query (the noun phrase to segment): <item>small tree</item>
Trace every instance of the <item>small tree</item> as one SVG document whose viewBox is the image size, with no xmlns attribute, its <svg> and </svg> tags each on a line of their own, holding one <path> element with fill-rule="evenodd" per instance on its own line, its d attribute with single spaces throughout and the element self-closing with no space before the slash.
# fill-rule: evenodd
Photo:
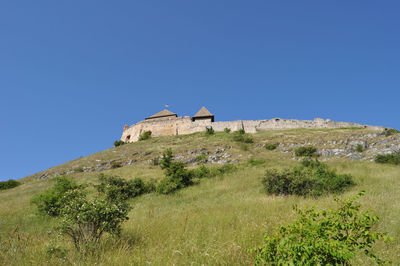
<svg viewBox="0 0 400 266">
<path fill-rule="evenodd" d="M 168 168 L 173 160 L 173 156 L 172 151 L 170 148 L 164 151 L 162 157 L 160 164 L 161 164 L 161 169 L 165 169 Z"/>
<path fill-rule="evenodd" d="M 215 132 L 213 128 L 211 127 L 206 127 L 206 134 L 209 135 L 213 135 Z"/>
<path fill-rule="evenodd" d="M 375 255 L 372 251 L 372 246 L 378 239 L 388 240 L 386 233 L 372 232 L 372 227 L 380 219 L 367 212 L 360 212 L 360 205 L 354 202 L 365 193 L 362 191 L 354 197 L 346 200 L 342 201 L 337 198 L 334 200 L 340 205 L 336 209 L 317 211 L 314 209 L 299 210 L 296 206 L 294 208 L 299 217 L 294 223 L 279 227 L 279 232 L 273 235 L 264 235 L 264 245 L 251 251 L 255 254 L 256 265 L 349 265 L 350 260 L 355 256 L 357 250 L 362 250 L 365 254 L 378 263 L 384 262 Z"/>
<path fill-rule="evenodd" d="M 78 197 L 73 197 L 65 207 L 61 210 L 62 218 L 59 228 L 60 232 L 66 234 L 72 239 L 77 250 L 90 247 L 98 243 L 105 232 L 113 235 L 119 236 L 121 231 L 121 225 L 125 220 L 129 220 L 127 215 L 131 207 L 124 201 L 116 202 L 98 198 L 90 200 L 86 198 L 86 195 L 82 194 Z"/>
</svg>

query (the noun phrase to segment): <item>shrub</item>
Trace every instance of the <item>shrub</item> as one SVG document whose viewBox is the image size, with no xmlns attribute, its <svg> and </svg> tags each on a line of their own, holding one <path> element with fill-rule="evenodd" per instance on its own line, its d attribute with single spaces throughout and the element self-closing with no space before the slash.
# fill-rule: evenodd
<svg viewBox="0 0 400 266">
<path fill-rule="evenodd" d="M 361 153 L 362 151 L 363 153 L 364 149 L 362 145 L 360 144 L 359 143 L 356 147 L 356 151 Z"/>
<path fill-rule="evenodd" d="M 162 194 L 169 194 L 175 192 L 178 188 L 178 184 L 177 184 L 170 178 L 165 178 L 161 180 L 156 189 L 157 193 Z"/>
<path fill-rule="evenodd" d="M 238 131 L 233 134 L 233 139 L 235 142 L 248 143 L 252 143 L 254 142 L 251 136 L 247 134 L 243 133 L 242 135 L 242 133 L 238 133 Z"/>
<path fill-rule="evenodd" d="M 220 166 L 211 168 L 210 171 L 209 177 L 221 176 L 225 174 L 234 172 L 237 168 L 235 165 L 231 164 L 227 164 Z"/>
<path fill-rule="evenodd" d="M 18 186 L 22 184 L 21 183 L 17 181 L 13 180 L 10 180 L 6 181 L 0 181 L 0 190 L 4 190 L 13 188 Z"/>
<path fill-rule="evenodd" d="M 210 177 L 210 170 L 206 167 L 203 165 L 202 165 L 197 168 L 190 170 L 191 171 L 192 171 L 193 178 L 199 178 L 199 179 L 203 178 Z"/>
<path fill-rule="evenodd" d="M 235 132 L 236 133 L 241 135 L 245 134 L 245 130 L 244 129 L 240 129 Z"/>
<path fill-rule="evenodd" d="M 85 249 L 99 242 L 101 237 L 105 233 L 109 233 L 113 235 L 119 235 L 121 230 L 121 223 L 129 218 L 127 215 L 131 208 L 122 197 L 114 197 L 119 200 L 114 200 L 107 193 L 115 188 L 115 186 L 104 186 L 106 197 L 102 197 L 102 195 L 98 195 L 89 199 L 87 197 L 87 193 L 84 186 L 79 186 L 71 180 L 64 177 L 55 179 L 56 183 L 53 187 L 38 195 L 31 201 L 37 205 L 39 213 L 45 214 L 53 217 L 60 216 L 58 228 L 60 232 L 70 237 L 74 243 L 76 249 L 80 250 Z M 119 182 L 117 178 L 109 179 Z"/>
<path fill-rule="evenodd" d="M 118 201 L 130 199 L 134 198 L 142 194 L 147 192 L 146 184 L 140 178 L 136 178 L 128 181 L 116 176 L 107 175 L 101 174 L 99 177 L 100 184 L 96 186 L 97 191 L 105 195 L 106 198 L 111 201 Z"/>
<path fill-rule="evenodd" d="M 58 228 L 60 232 L 68 236 L 72 239 L 77 250 L 85 249 L 97 244 L 104 233 L 119 236 L 121 231 L 121 224 L 128 219 L 128 213 L 131 208 L 125 201 L 111 201 L 97 197 L 93 199 L 87 199 L 86 195 L 83 193 L 77 197 L 73 197 L 71 201 L 61 209 L 61 213 L 62 219 Z"/>
<path fill-rule="evenodd" d="M 387 136 L 389 136 L 400 133 L 400 131 L 399 131 L 396 129 L 388 129 L 384 131 L 384 135 Z"/>
<path fill-rule="evenodd" d="M 206 163 L 207 161 L 207 157 L 204 155 L 199 155 L 196 157 L 196 161 L 202 163 Z"/>
<path fill-rule="evenodd" d="M 265 176 L 262 180 L 262 183 L 267 194 L 284 195 L 292 195 L 305 196 L 309 195 L 314 196 L 319 196 L 328 193 L 339 193 L 348 187 L 355 184 L 354 183 L 351 176 L 346 174 L 338 174 L 333 170 L 329 169 L 327 165 L 316 161 L 304 160 L 301 166 L 294 167 L 292 170 L 286 169 L 280 172 L 274 169 L 267 170 Z"/>
<path fill-rule="evenodd" d="M 311 146 L 303 146 L 295 149 L 295 155 L 299 157 L 311 157 L 316 156 L 316 153 L 317 149 L 315 147 Z"/>
<path fill-rule="evenodd" d="M 118 140 L 114 142 L 114 147 L 117 147 L 125 144 L 125 142 L 121 140 Z"/>
<path fill-rule="evenodd" d="M 231 131 L 231 129 L 229 128 L 224 128 L 224 132 L 229 134 Z"/>
<path fill-rule="evenodd" d="M 168 168 L 173 160 L 173 156 L 172 151 L 171 149 L 166 149 L 163 153 L 162 158 L 160 164 L 161 162 L 161 169 L 165 169 Z"/>
<path fill-rule="evenodd" d="M 42 193 L 37 195 L 33 198 L 31 202 L 36 205 L 40 214 L 47 215 L 54 217 L 59 216 L 63 208 L 75 197 L 82 196 L 82 186 L 77 185 L 74 181 L 64 176 L 53 179 L 55 180 L 55 185 L 51 188 Z"/>
<path fill-rule="evenodd" d="M 279 231 L 273 235 L 264 235 L 264 244 L 251 252 L 255 254 L 256 265 L 349 265 L 351 259 L 355 257 L 357 250 L 361 251 L 379 264 L 384 262 L 371 252 L 372 246 L 376 241 L 382 239 L 387 242 L 386 233 L 376 232 L 372 232 L 371 228 L 380 219 L 376 216 L 372 216 L 369 212 L 360 212 L 360 205 L 354 202 L 365 193 L 361 192 L 352 198 L 343 201 L 335 199 L 339 206 L 335 209 L 317 211 L 313 208 L 309 209 L 301 210 L 295 207 L 294 208 L 298 216 L 297 220 L 290 224 L 280 227 Z"/>
<path fill-rule="evenodd" d="M 385 164 L 390 164 L 399 165 L 400 163 L 400 152 L 397 152 L 395 153 L 383 155 L 377 155 L 375 159 L 375 162 Z"/>
<path fill-rule="evenodd" d="M 265 148 L 268 150 L 275 150 L 278 146 L 278 144 L 266 144 Z"/>
<path fill-rule="evenodd" d="M 150 138 L 151 138 L 151 136 L 152 132 L 150 131 L 145 131 L 141 134 L 140 135 L 138 140 L 141 141 L 146 140 Z"/>
<path fill-rule="evenodd" d="M 206 134 L 209 135 L 213 135 L 215 132 L 213 128 L 211 127 L 206 127 Z"/>
<path fill-rule="evenodd" d="M 116 161 L 112 162 L 111 163 L 111 169 L 114 169 L 122 167 L 121 163 L 119 162 L 114 162 Z"/>
</svg>

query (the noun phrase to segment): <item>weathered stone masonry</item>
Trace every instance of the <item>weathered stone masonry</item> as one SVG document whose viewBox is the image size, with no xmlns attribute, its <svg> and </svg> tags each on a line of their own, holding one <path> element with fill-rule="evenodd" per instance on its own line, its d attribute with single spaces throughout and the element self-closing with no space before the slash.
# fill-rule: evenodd
<svg viewBox="0 0 400 266">
<path fill-rule="evenodd" d="M 335 128 L 360 127 L 377 130 L 385 130 L 385 127 L 375 126 L 369 126 L 355 123 L 343 122 L 337 122 L 326 119 L 317 118 L 313 120 L 306 120 L 284 119 L 277 118 L 266 120 L 247 120 L 227 121 L 213 122 L 214 116 L 203 107 L 195 116 L 191 117 L 187 116 L 183 117 L 179 117 L 175 114 L 167 110 L 165 110 L 129 127 L 125 126 L 120 140 L 128 142 L 135 142 L 144 131 L 151 131 L 153 137 L 179 135 L 188 134 L 205 131 L 207 127 L 211 127 L 218 132 L 228 128 L 232 131 L 236 131 L 243 128 L 248 133 L 254 133 L 258 131 L 303 128 Z"/>
</svg>

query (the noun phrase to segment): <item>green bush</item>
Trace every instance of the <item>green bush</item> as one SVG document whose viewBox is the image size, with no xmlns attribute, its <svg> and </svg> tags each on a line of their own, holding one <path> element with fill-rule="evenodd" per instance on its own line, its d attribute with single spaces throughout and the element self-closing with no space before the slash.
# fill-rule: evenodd
<svg viewBox="0 0 400 266">
<path fill-rule="evenodd" d="M 206 163 L 207 161 L 207 156 L 203 155 L 199 155 L 196 157 L 196 161 L 202 163 Z"/>
<path fill-rule="evenodd" d="M 240 129 L 234 132 L 237 134 L 240 134 L 241 135 L 245 134 L 245 130 L 244 129 Z"/>
<path fill-rule="evenodd" d="M 114 142 L 114 147 L 117 147 L 125 144 L 125 142 L 121 140 L 118 140 Z"/>
<path fill-rule="evenodd" d="M 235 165 L 231 164 L 226 164 L 221 166 L 210 168 L 209 178 L 210 177 L 221 176 L 226 174 L 231 173 L 237 170 L 237 168 Z"/>
<path fill-rule="evenodd" d="M 283 195 L 314 196 L 320 196 L 327 193 L 339 193 L 343 191 L 348 187 L 354 185 L 354 183 L 351 176 L 346 174 L 338 174 L 333 170 L 329 169 L 327 165 L 317 161 L 304 160 L 301 166 L 294 167 L 293 169 L 286 169 L 280 172 L 274 169 L 267 170 L 265 176 L 262 180 L 262 183 L 267 194 Z"/>
<path fill-rule="evenodd" d="M 0 181 L 0 190 L 4 190 L 13 188 L 18 186 L 22 184 L 21 183 L 17 181 L 13 180 L 10 180 L 6 181 Z"/>
<path fill-rule="evenodd" d="M 390 164 L 399 165 L 400 163 L 400 152 L 397 152 L 395 153 L 383 155 L 377 155 L 375 159 L 375 162 L 385 164 Z"/>
<path fill-rule="evenodd" d="M 356 151 L 360 153 L 364 151 L 364 149 L 362 145 L 360 144 L 359 143 L 356 147 Z"/>
<path fill-rule="evenodd" d="M 388 129 L 384 131 L 384 135 L 387 136 L 389 136 L 400 133 L 400 131 L 399 131 L 396 129 Z"/>
<path fill-rule="evenodd" d="M 252 143 L 254 142 L 251 136 L 247 134 L 243 133 L 242 135 L 242 133 L 238 133 L 238 131 L 236 131 L 233 135 L 233 139 L 235 142 L 246 143 Z"/>
<path fill-rule="evenodd" d="M 202 165 L 194 169 L 189 170 L 192 172 L 193 178 L 198 178 L 198 179 L 210 177 L 210 173 L 211 173 L 209 169 L 203 165 Z"/>
<path fill-rule="evenodd" d="M 151 136 L 152 132 L 150 131 L 145 131 L 141 134 L 140 135 L 138 140 L 141 141 L 146 140 L 150 138 L 151 138 Z"/>
<path fill-rule="evenodd" d="M 312 157 L 316 156 L 316 153 L 317 149 L 315 147 L 311 146 L 303 146 L 295 149 L 295 155 L 299 157 Z"/>
<path fill-rule="evenodd" d="M 266 144 L 265 148 L 268 150 L 275 150 L 278 146 L 278 144 Z"/>
<path fill-rule="evenodd" d="M 162 157 L 160 164 L 161 164 L 161 169 L 165 169 L 168 168 L 173 160 L 173 156 L 171 148 L 167 149 L 163 152 Z"/>
<path fill-rule="evenodd" d="M 102 193 L 88 199 L 85 186 L 79 185 L 65 177 L 55 179 L 56 183 L 54 186 L 42 193 L 37 195 L 32 201 L 38 208 L 39 213 L 45 214 L 54 217 L 58 216 L 58 230 L 62 233 L 71 238 L 77 250 L 87 249 L 98 243 L 103 234 L 106 233 L 119 236 L 122 222 L 128 219 L 127 214 L 131 208 L 122 197 L 114 197 L 119 199 L 114 201 L 107 193 L 113 189 L 113 186 L 104 188 L 105 193 Z"/>
<path fill-rule="evenodd" d="M 100 182 L 99 185 L 95 186 L 98 192 L 104 194 L 107 199 L 111 201 L 118 201 L 130 199 L 134 198 L 140 195 L 148 192 L 145 183 L 140 178 L 136 178 L 128 181 L 116 176 L 100 174 L 99 179 Z"/>
<path fill-rule="evenodd" d="M 74 181 L 64 176 L 53 179 L 55 180 L 55 185 L 51 188 L 42 193 L 37 195 L 33 198 L 31 202 L 36 205 L 40 214 L 46 215 L 50 216 L 55 217 L 60 215 L 62 210 L 72 199 L 74 197 L 82 196 L 82 186 L 77 185 Z"/>
<path fill-rule="evenodd" d="M 376 241 L 382 239 L 387 242 L 386 233 L 374 232 L 370 229 L 380 220 L 377 216 L 373 216 L 368 212 L 360 212 L 360 205 L 354 202 L 365 193 L 361 192 L 352 198 L 343 201 L 335 199 L 339 206 L 335 209 L 317 211 L 313 208 L 309 209 L 301 210 L 295 207 L 294 208 L 298 216 L 297 220 L 290 224 L 280 227 L 279 231 L 273 235 L 264 234 L 264 242 L 262 246 L 251 251 L 255 256 L 256 265 L 350 265 L 350 260 L 354 258 L 356 254 L 365 254 L 378 264 L 385 263 L 372 252 L 372 246 Z"/>
<path fill-rule="evenodd" d="M 121 228 L 121 224 L 128 219 L 128 213 L 131 208 L 125 201 L 111 201 L 98 197 L 92 199 L 88 199 L 84 193 L 74 197 L 61 210 L 62 219 L 58 227 L 59 231 L 72 239 L 77 250 L 87 249 L 97 244 L 104 233 L 108 233 L 116 236 L 120 236 Z"/>
<path fill-rule="evenodd" d="M 229 128 L 224 128 L 224 132 L 229 134 L 231 131 L 231 129 Z"/>
<path fill-rule="evenodd" d="M 206 134 L 209 135 L 213 135 L 215 132 L 213 128 L 211 127 L 206 127 Z"/>
</svg>

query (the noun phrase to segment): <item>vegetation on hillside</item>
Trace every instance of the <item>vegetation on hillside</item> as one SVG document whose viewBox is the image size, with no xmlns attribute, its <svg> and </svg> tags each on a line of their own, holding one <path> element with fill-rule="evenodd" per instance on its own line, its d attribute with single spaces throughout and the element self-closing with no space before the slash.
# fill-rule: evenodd
<svg viewBox="0 0 400 266">
<path fill-rule="evenodd" d="M 316 160 L 303 160 L 300 166 L 296 166 L 291 169 L 284 169 L 282 172 L 275 169 L 268 169 L 266 172 L 262 182 L 265 192 L 269 194 L 281 195 L 314 196 L 320 196 L 324 194 L 342 192 L 350 186 L 354 185 L 353 177 L 347 174 L 338 174 L 327 165 Z"/>
<path fill-rule="evenodd" d="M 397 152 L 395 153 L 383 155 L 377 155 L 375 159 L 375 162 L 383 164 L 388 164 L 399 165 L 400 163 L 400 152 Z"/>
<path fill-rule="evenodd" d="M 272 238 L 280 226 L 286 227 L 293 238 L 286 234 L 279 239 L 291 241 L 278 252 L 294 253 L 287 246 L 295 246 L 300 233 L 315 234 L 312 229 L 322 224 L 326 230 L 329 224 L 317 223 L 325 221 L 322 215 L 302 226 L 308 231 L 289 229 L 297 221 L 296 216 L 291 210 L 295 203 L 304 214 L 312 205 L 318 210 L 335 211 L 333 197 L 327 192 L 317 198 L 292 195 L 272 196 L 264 193 L 260 181 L 265 175 L 266 169 L 275 169 L 279 173 L 301 167 L 308 168 L 315 160 L 298 165 L 297 160 L 292 160 L 294 148 L 300 143 L 306 146 L 314 145 L 321 152 L 327 148 L 332 150 L 334 141 L 346 139 L 357 140 L 357 136 L 370 132 L 363 129 L 340 129 L 334 130 L 297 130 L 262 132 L 250 135 L 254 143 L 237 142 L 232 139 L 235 133 L 215 132 L 211 138 L 202 132 L 192 135 L 154 138 L 111 149 L 46 170 L 47 177 L 42 173 L 25 179 L 22 185 L 12 189 L 0 191 L 0 265 L 127 265 L 131 264 L 176 265 L 200 264 L 209 265 L 251 265 L 256 263 L 260 253 L 251 253 L 247 251 L 263 243 L 263 233 Z M 379 210 L 380 219 L 368 225 L 371 234 L 387 231 L 389 236 L 396 236 L 400 228 L 400 216 L 396 210 L 400 197 L 397 190 L 400 185 L 399 168 L 366 161 L 353 161 L 333 157 L 324 163 L 329 171 L 335 170 L 336 175 L 351 175 L 354 185 L 345 188 L 338 196 L 345 199 L 363 189 L 368 193 L 359 199 L 362 209 L 354 216 L 362 217 L 366 209 Z M 97 239 L 88 244 L 79 240 L 76 248 L 72 237 L 62 230 L 62 220 L 67 219 L 68 223 L 64 225 L 69 231 L 83 227 L 103 217 L 100 213 L 108 213 L 110 224 L 118 225 L 120 229 L 112 230 L 110 226 L 100 237 L 95 231 L 76 238 Z M 399 263 L 400 240 L 395 238 L 393 242 L 386 246 L 382 241 L 370 242 L 371 252 L 383 260 L 391 260 L 395 264 Z M 38 207 L 28 204 L 31 198 L 54 188 L 56 178 L 49 178 L 56 174 L 67 173 L 70 183 L 65 183 L 66 188 L 54 190 L 49 197 L 44 197 L 50 205 L 43 205 L 42 215 L 36 215 Z M 184 174 L 190 173 L 190 186 L 184 186 L 167 195 L 157 193 L 156 188 L 165 179 L 175 175 L 176 180 L 188 180 L 178 173 L 183 169 Z M 337 244 L 338 251 L 351 257 L 345 264 L 360 265 L 369 265 L 373 262 L 355 246 L 353 254 L 343 252 L 347 244 L 340 240 Z M 66 195 L 77 193 L 69 205 L 75 208 L 61 212 L 55 216 L 50 216 L 47 210 L 64 209 L 65 202 L 57 200 L 57 193 Z M 384 145 L 398 137 L 380 135 L 376 138 Z M 270 143 L 280 143 L 277 152 L 272 152 L 263 147 Z M 112 207 L 123 203 L 131 210 L 124 214 Z M 333 249 L 318 249 L 325 259 Z M 367 157 L 378 145 L 372 146 L 362 154 Z M 184 162 L 183 167 L 170 167 L 179 162 Z M 112 162 L 120 163 L 120 167 L 111 168 Z M 323 248 L 331 245 L 330 239 L 324 242 Z M 310 238 L 304 238 L 303 243 L 312 244 Z M 121 217 L 130 219 L 119 222 Z M 168 167 L 170 172 L 170 176 L 166 175 Z M 86 204 L 96 207 L 86 208 Z"/>
<path fill-rule="evenodd" d="M 294 209 L 299 217 L 293 223 L 281 226 L 278 232 L 273 235 L 264 234 L 264 244 L 260 247 L 253 250 L 255 254 L 256 265 L 349 265 L 351 261 L 355 256 L 359 249 L 370 258 L 379 264 L 385 262 L 375 255 L 371 247 L 376 241 L 381 239 L 388 240 L 386 233 L 376 232 L 372 231 L 372 227 L 378 222 L 379 218 L 370 214 L 369 212 L 361 212 L 360 205 L 354 202 L 365 193 L 361 192 L 355 196 L 346 200 L 335 199 L 339 206 L 334 209 L 317 211 L 313 208 L 302 210 L 296 207 Z"/>
<path fill-rule="evenodd" d="M 21 185 L 21 183 L 17 181 L 13 180 L 10 180 L 6 181 L 0 181 L 0 190 L 4 190 L 14 188 L 20 185 Z"/>
</svg>

